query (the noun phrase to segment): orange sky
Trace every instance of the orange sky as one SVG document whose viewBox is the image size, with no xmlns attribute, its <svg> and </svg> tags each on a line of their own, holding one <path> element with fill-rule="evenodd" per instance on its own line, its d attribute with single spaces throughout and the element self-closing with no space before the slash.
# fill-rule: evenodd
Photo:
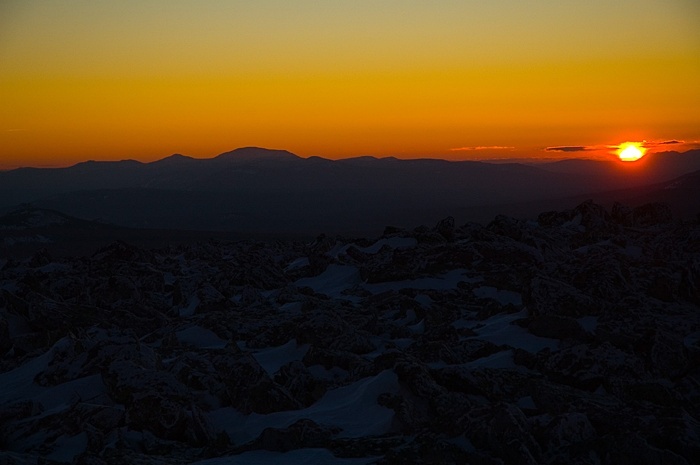
<svg viewBox="0 0 700 465">
<path fill-rule="evenodd" d="M 176 153 L 205 158 L 243 145 L 283 148 L 304 156 L 318 155 L 333 158 L 363 155 L 411 157 L 426 156 L 453 159 L 599 155 L 609 153 L 608 145 L 645 140 L 651 145 L 676 140 L 684 143 L 658 145 L 662 149 L 684 150 L 700 141 L 700 6 L 693 0 L 589 0 L 397 1 L 344 0 L 156 1 L 87 2 L 71 0 L 7 0 L 0 5 L 0 169 L 21 166 L 61 166 L 88 159 L 135 159 L 150 161 Z M 547 147 L 570 147 L 565 151 L 545 151 Z"/>
</svg>

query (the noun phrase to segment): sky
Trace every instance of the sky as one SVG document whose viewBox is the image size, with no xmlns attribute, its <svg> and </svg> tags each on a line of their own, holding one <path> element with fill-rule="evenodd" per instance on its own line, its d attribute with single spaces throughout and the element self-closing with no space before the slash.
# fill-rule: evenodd
<svg viewBox="0 0 700 465">
<path fill-rule="evenodd" d="M 64 166 L 88 159 L 153 161 L 177 152 L 204 159 L 246 145 L 290 150 L 301 156 L 340 158 L 362 155 L 464 159 L 607 156 L 612 147 L 625 141 L 644 141 L 653 150 L 696 147 L 700 138 L 700 6 L 696 0 L 294 0 L 196 0 L 1 0 L 0 5 L 0 170 L 21 166 Z"/>
</svg>

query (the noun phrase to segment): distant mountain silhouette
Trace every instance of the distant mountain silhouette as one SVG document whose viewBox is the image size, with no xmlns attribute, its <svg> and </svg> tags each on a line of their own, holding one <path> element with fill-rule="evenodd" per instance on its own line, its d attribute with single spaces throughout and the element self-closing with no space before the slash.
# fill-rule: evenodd
<svg viewBox="0 0 700 465">
<path fill-rule="evenodd" d="M 501 212 L 496 209 L 528 204 L 541 211 L 545 202 L 637 188 L 667 181 L 700 169 L 700 151 L 670 152 L 648 156 L 633 164 L 576 160 L 530 165 L 514 163 L 495 164 L 473 161 L 457 162 L 433 159 L 401 160 L 394 158 L 361 157 L 334 161 L 318 157 L 301 158 L 287 151 L 248 147 L 231 151 L 210 159 L 196 159 L 177 154 L 148 164 L 129 160 L 117 162 L 91 161 L 60 169 L 23 168 L 0 173 L 0 210 L 6 211 L 21 203 L 31 202 L 36 206 L 56 209 L 80 218 L 103 220 L 132 227 L 238 231 L 243 232 L 282 232 L 312 234 L 318 231 L 372 233 L 388 224 L 405 225 L 427 220 L 432 221 L 461 211 L 467 220 L 486 220 Z"/>
<path fill-rule="evenodd" d="M 246 147 L 242 148 L 239 148 L 232 151 L 223 153 L 214 158 L 217 160 L 236 161 L 279 160 L 300 159 L 300 157 L 290 152 L 283 150 L 274 150 L 256 147 Z"/>
</svg>

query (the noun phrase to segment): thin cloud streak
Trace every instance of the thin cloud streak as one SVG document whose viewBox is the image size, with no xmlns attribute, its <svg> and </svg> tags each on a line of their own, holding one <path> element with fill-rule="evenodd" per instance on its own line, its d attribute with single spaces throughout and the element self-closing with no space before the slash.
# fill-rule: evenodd
<svg viewBox="0 0 700 465">
<path fill-rule="evenodd" d="M 514 150 L 516 147 L 508 146 L 473 146 L 471 147 L 466 147 L 450 148 L 449 151 L 472 151 L 493 150 Z"/>
<path fill-rule="evenodd" d="M 675 145 L 685 144 L 685 141 L 673 139 L 674 140 L 659 141 L 661 142 L 653 141 L 643 141 L 643 147 L 646 148 L 652 148 L 660 146 Z"/>
<path fill-rule="evenodd" d="M 595 149 L 593 147 L 583 146 L 557 146 L 555 147 L 547 147 L 544 151 L 553 152 L 579 152 L 593 150 Z"/>
<path fill-rule="evenodd" d="M 616 150 L 620 148 L 622 144 L 610 144 L 608 145 L 579 145 L 546 147 L 543 151 L 550 152 L 563 152 L 567 153 L 584 152 L 590 152 L 604 150 Z M 668 139 L 670 140 L 652 141 L 643 140 L 638 142 L 643 148 L 650 149 L 658 148 L 677 145 L 683 145 L 692 146 L 694 142 L 688 142 L 678 139 Z"/>
</svg>

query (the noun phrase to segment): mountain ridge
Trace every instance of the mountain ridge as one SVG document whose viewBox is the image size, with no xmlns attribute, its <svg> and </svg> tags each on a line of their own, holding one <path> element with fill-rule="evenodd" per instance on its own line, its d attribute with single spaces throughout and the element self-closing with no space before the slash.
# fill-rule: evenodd
<svg viewBox="0 0 700 465">
<path fill-rule="evenodd" d="M 212 159 L 196 159 L 177 154 L 155 162 L 88 162 L 66 168 L 18 170 L 0 173 L 0 213 L 22 203 L 33 203 L 37 206 L 56 209 L 81 218 L 102 217 L 108 221 L 133 227 L 242 231 L 290 231 L 307 233 L 320 231 L 369 233 L 388 224 L 411 224 L 426 218 L 435 221 L 456 211 L 471 212 L 484 210 L 486 216 L 492 216 L 498 206 L 530 203 L 537 206 L 546 200 L 564 199 L 635 188 L 672 180 L 700 167 L 700 150 L 665 157 L 657 155 L 645 165 L 572 160 L 567 163 L 548 166 L 513 163 L 493 164 L 480 161 L 459 161 L 362 157 L 332 161 L 321 157 L 301 158 L 287 151 L 247 147 L 224 153 Z M 581 170 L 582 164 L 591 169 Z"/>
</svg>

